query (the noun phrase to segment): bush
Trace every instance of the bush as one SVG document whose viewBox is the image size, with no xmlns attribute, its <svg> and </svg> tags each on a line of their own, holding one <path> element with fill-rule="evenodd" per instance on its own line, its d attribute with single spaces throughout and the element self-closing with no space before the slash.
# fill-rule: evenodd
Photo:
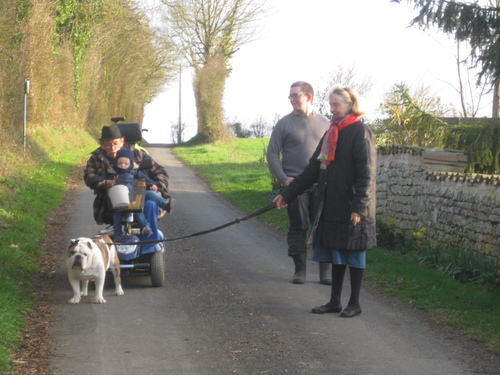
<svg viewBox="0 0 500 375">
<path fill-rule="evenodd" d="M 420 249 L 417 259 L 420 264 L 424 264 L 434 268 L 438 271 L 450 276 L 454 279 L 463 282 L 474 282 L 483 285 L 497 286 L 498 282 L 496 274 L 496 267 L 493 258 L 485 256 L 469 250 L 446 246 L 427 245 Z"/>
<path fill-rule="evenodd" d="M 493 258 L 484 255 L 471 250 L 458 248 L 448 245 L 438 245 L 430 244 L 425 238 L 425 227 L 413 233 L 411 238 L 407 238 L 404 233 L 396 228 L 394 224 L 394 219 L 384 222 L 379 218 L 377 218 L 377 239 L 380 246 L 392 251 L 396 251 L 401 254 L 414 254 L 418 262 L 423 265 L 430 267 L 463 283 L 468 282 L 472 282 L 494 288 L 499 286 L 499 280 L 497 274 L 496 266 Z"/>
</svg>

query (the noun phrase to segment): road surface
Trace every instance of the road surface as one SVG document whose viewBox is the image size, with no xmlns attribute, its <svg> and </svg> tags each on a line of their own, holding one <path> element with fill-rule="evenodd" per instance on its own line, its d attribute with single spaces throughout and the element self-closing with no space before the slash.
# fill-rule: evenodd
<svg viewBox="0 0 500 375">
<path fill-rule="evenodd" d="M 148 276 L 127 276 L 123 278 L 124 297 L 113 296 L 112 281 L 103 292 L 108 304 L 96 305 L 86 296 L 79 305 L 66 304 L 72 293 L 66 275 L 63 256 L 56 280 L 54 307 L 56 320 L 51 333 L 55 355 L 50 362 L 53 374 L 68 375 L 92 375 L 166 374 L 170 375 L 263 374 L 410 375 L 431 374 L 450 375 L 495 373 L 481 365 L 481 356 L 452 333 L 435 329 L 425 321 L 424 314 L 378 294 L 369 286 L 361 291 L 362 315 L 352 319 L 340 318 L 338 314 L 315 315 L 310 312 L 312 307 L 327 303 L 331 287 L 319 284 L 317 263 L 309 262 L 306 285 L 295 285 L 290 282 L 294 265 L 287 256 L 285 235 L 271 230 L 255 218 L 207 235 L 166 243 L 166 282 L 163 288 L 152 288 Z M 166 167 L 170 176 L 171 192 L 176 201 L 175 211 L 161 220 L 160 226 L 168 238 L 176 237 L 215 227 L 245 215 L 209 189 L 193 172 L 174 158 L 168 148 L 151 146 L 149 150 L 154 159 Z M 67 232 L 68 239 L 95 234 L 100 229 L 93 221 L 91 211 L 93 195 L 89 188 L 81 187 L 75 191 Z M 348 300 L 349 286 L 346 278 L 344 306 Z"/>
</svg>

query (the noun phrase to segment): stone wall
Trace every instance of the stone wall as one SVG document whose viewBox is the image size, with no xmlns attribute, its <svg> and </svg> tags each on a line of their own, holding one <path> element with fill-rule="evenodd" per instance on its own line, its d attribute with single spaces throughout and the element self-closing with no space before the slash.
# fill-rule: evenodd
<svg viewBox="0 0 500 375">
<path fill-rule="evenodd" d="M 492 256 L 500 263 L 500 176 L 453 172 L 451 167 L 445 163 L 441 166 L 434 161 L 432 164 L 425 162 L 423 155 L 435 150 L 415 147 L 392 146 L 378 148 L 377 207 L 377 215 L 385 222 L 390 221 L 408 236 L 426 227 L 425 236 L 434 243 L 445 243 L 461 248 L 469 249 Z M 459 170 L 463 170 L 462 166 L 458 166 Z M 442 154 L 445 150 L 439 150 Z"/>
</svg>

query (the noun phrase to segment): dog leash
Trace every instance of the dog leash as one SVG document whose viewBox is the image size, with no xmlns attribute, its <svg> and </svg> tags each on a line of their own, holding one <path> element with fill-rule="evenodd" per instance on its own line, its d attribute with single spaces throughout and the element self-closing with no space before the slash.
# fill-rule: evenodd
<svg viewBox="0 0 500 375">
<path fill-rule="evenodd" d="M 186 239 L 207 234 L 213 232 L 226 228 L 232 225 L 240 223 L 249 219 L 260 215 L 264 213 L 268 212 L 277 207 L 276 203 L 273 202 L 242 218 L 237 218 L 234 220 L 225 224 L 210 229 L 179 237 L 166 239 L 156 240 L 149 240 L 137 242 L 132 243 L 135 245 L 155 244 L 161 242 L 168 242 Z M 116 245 L 127 244 L 131 244 L 129 243 L 115 241 L 114 244 Z"/>
</svg>

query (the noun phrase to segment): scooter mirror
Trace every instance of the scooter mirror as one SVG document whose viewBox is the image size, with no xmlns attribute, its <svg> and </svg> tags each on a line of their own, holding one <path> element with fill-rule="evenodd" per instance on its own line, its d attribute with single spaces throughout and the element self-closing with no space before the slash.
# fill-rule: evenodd
<svg viewBox="0 0 500 375">
<path fill-rule="evenodd" d="M 148 158 L 146 158 L 141 161 L 139 165 L 139 170 L 147 170 L 152 168 L 153 166 L 153 164 L 152 159 Z"/>
</svg>

